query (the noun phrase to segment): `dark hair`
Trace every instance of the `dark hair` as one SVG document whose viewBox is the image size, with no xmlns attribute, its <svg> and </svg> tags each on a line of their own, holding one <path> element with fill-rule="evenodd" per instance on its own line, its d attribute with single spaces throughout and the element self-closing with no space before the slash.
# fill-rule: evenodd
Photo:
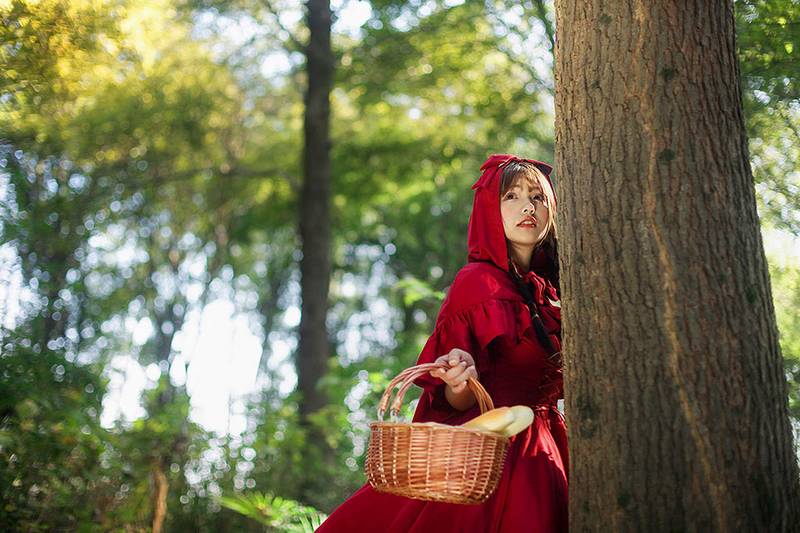
<svg viewBox="0 0 800 533">
<path fill-rule="evenodd" d="M 509 269 L 509 274 L 523 298 L 528 306 L 533 324 L 537 337 L 545 348 L 550 356 L 554 355 L 556 351 L 540 317 L 538 311 L 538 306 L 534 299 L 530 288 L 519 275 L 512 264 Z"/>
</svg>

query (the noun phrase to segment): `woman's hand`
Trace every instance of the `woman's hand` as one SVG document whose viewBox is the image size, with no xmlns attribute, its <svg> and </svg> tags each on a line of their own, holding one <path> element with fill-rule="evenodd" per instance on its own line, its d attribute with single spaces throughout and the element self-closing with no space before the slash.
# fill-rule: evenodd
<svg viewBox="0 0 800 533">
<path fill-rule="evenodd" d="M 454 394 L 459 395 L 464 392 L 467 386 L 467 380 L 470 376 L 478 380 L 478 374 L 476 369 L 474 360 L 470 354 L 466 351 L 454 348 L 448 354 L 438 357 L 434 362 L 439 363 L 445 362 L 451 367 L 448 369 L 437 369 L 430 372 L 431 376 L 442 379 L 447 384 Z"/>
</svg>

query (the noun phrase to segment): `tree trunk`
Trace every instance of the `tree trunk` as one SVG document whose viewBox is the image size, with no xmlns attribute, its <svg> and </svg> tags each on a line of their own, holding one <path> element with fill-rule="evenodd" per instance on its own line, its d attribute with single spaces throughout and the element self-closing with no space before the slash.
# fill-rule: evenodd
<svg viewBox="0 0 800 533">
<path fill-rule="evenodd" d="M 560 204 L 560 251 L 564 298 L 563 317 L 566 407 L 570 442 L 570 518 L 572 531 L 797 531 L 800 527 L 800 484 L 788 417 L 786 386 L 744 132 L 732 2 L 592 2 L 556 0 L 556 157 Z"/>
<path fill-rule="evenodd" d="M 325 405 L 326 399 L 316 386 L 327 370 L 327 363 L 330 353 L 326 325 L 331 264 L 330 253 L 331 239 L 330 222 L 330 139 L 329 135 L 330 99 L 334 70 L 334 58 L 331 47 L 331 10 L 328 0 L 308 0 L 307 5 L 307 20 L 310 31 L 310 38 L 306 49 L 308 86 L 305 97 L 304 150 L 303 156 L 304 174 L 298 214 L 302 250 L 301 269 L 301 282 L 302 308 L 297 356 L 298 387 L 301 394 L 300 414 L 304 418 Z"/>
<path fill-rule="evenodd" d="M 165 520 L 167 508 L 168 480 L 163 468 L 159 461 L 156 459 L 153 463 L 151 472 L 153 485 L 153 491 L 151 494 L 153 512 L 152 529 L 152 533 L 161 533 L 163 530 L 163 525 Z"/>
</svg>

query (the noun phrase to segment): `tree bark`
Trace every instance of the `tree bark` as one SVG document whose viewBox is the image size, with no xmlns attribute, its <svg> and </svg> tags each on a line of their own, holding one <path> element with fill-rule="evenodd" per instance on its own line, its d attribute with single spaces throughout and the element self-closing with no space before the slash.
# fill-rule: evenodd
<svg viewBox="0 0 800 533">
<path fill-rule="evenodd" d="M 151 472 L 153 485 L 153 491 L 151 494 L 153 512 L 152 529 L 152 533 L 161 533 L 163 530 L 163 526 L 166 516 L 167 509 L 168 479 L 160 462 L 156 459 L 153 463 Z"/>
<path fill-rule="evenodd" d="M 556 165 L 561 202 L 558 216 L 562 275 L 566 405 L 570 444 L 570 518 L 572 531 L 798 531 L 800 527 L 800 483 L 788 416 L 787 393 L 743 123 L 732 2 L 623 1 L 614 3 L 556 0 Z"/>
<path fill-rule="evenodd" d="M 305 98 L 303 181 L 299 204 L 299 224 L 302 252 L 302 258 L 300 262 L 302 307 L 297 355 L 298 388 L 301 394 L 300 412 L 303 419 L 326 404 L 326 399 L 317 386 L 326 371 L 330 352 L 326 324 L 331 266 L 330 249 L 331 244 L 330 217 L 331 175 L 330 152 L 330 93 L 332 89 L 334 69 L 334 58 L 331 46 L 331 30 L 332 16 L 329 0 L 308 0 L 307 5 L 307 19 L 310 35 L 306 49 L 307 69 L 307 87 Z"/>
</svg>

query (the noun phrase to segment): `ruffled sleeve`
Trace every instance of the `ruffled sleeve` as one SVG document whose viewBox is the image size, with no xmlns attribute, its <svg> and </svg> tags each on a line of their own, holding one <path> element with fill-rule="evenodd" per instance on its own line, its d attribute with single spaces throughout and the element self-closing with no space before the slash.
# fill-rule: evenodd
<svg viewBox="0 0 800 533">
<path fill-rule="evenodd" d="M 427 341 L 416 364 L 431 363 L 454 348 L 461 349 L 471 354 L 475 360 L 479 376 L 490 370 L 493 363 L 490 356 L 490 344 L 496 338 L 505 335 L 513 338 L 515 342 L 519 342 L 527 328 L 531 327 L 531 320 L 527 306 L 521 301 L 497 299 L 490 299 L 438 318 L 434 331 Z M 414 421 L 430 421 L 453 424 L 459 424 L 477 415 L 477 406 L 467 411 L 458 411 L 447 402 L 444 393 L 444 382 L 427 374 L 414 381 L 423 389 L 414 417 Z"/>
</svg>

